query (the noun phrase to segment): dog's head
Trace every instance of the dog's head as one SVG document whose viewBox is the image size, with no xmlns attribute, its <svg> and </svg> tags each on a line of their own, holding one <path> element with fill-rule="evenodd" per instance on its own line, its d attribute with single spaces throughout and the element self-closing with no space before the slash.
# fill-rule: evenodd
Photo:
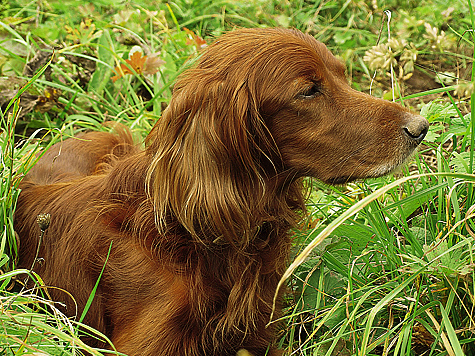
<svg viewBox="0 0 475 356">
<path fill-rule="evenodd" d="M 234 216 L 249 216 L 269 205 L 268 194 L 288 189 L 294 179 L 303 176 L 312 176 L 328 183 L 342 183 L 360 178 L 381 176 L 388 173 L 402 163 L 424 138 L 428 128 L 427 120 L 394 103 L 372 97 L 352 89 L 345 78 L 345 66 L 331 54 L 325 46 L 310 36 L 294 30 L 272 29 L 243 29 L 226 34 L 205 50 L 196 66 L 184 73 L 176 84 L 171 102 L 149 137 L 151 151 L 154 156 L 150 176 L 154 175 L 155 202 L 159 211 L 166 211 L 165 206 L 170 197 L 177 201 L 174 208 L 168 207 L 178 216 L 194 218 L 202 211 L 194 202 L 207 207 L 201 214 L 215 216 L 211 211 L 234 223 L 227 227 L 231 229 L 237 224 Z M 164 188 L 165 180 L 179 185 L 174 188 Z M 235 206 L 223 213 L 225 206 Z"/>
</svg>

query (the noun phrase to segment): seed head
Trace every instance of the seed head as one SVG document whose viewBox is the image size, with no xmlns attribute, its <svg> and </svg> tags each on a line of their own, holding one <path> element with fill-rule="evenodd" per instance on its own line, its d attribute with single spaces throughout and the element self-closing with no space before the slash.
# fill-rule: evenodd
<svg viewBox="0 0 475 356">
<path fill-rule="evenodd" d="M 48 213 L 42 213 L 37 216 L 37 223 L 39 226 L 41 231 L 43 232 L 47 230 L 50 224 L 50 214 Z"/>
</svg>

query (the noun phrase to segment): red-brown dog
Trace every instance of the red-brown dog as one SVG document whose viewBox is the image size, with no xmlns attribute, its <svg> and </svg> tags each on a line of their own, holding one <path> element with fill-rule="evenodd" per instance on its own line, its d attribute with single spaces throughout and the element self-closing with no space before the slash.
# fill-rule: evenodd
<svg viewBox="0 0 475 356">
<path fill-rule="evenodd" d="M 345 67 L 318 40 L 297 31 L 278 29 L 243 29 L 226 34 L 205 50 L 197 65 L 183 74 L 176 84 L 171 102 L 148 136 L 146 150 L 136 149 L 128 134 L 86 133 L 80 140 L 70 139 L 53 147 L 24 179 L 16 213 L 16 229 L 21 238 L 20 260 L 23 267 L 31 266 L 37 249 L 39 232 L 35 217 L 41 213 L 51 213 L 51 223 L 41 243 L 39 256 L 45 261 L 35 267 L 47 284 L 66 290 L 74 296 L 78 309 L 66 293 L 51 288 L 52 297 L 66 304 L 69 315 L 81 313 L 104 265 L 104 271 L 94 301 L 84 321 L 110 337 L 118 350 L 130 355 L 177 356 L 235 356 L 240 348 L 255 356 L 282 354 L 274 345 L 275 327 L 267 327 L 276 286 L 287 265 L 291 243 L 288 231 L 304 207 L 300 184 L 303 176 L 311 176 L 332 184 L 344 183 L 358 178 L 382 176 L 403 163 L 424 137 L 428 128 L 428 121 L 394 103 L 374 98 L 350 88 L 345 77 Z M 111 244 L 111 253 L 106 264 L 106 258 Z"/>
</svg>

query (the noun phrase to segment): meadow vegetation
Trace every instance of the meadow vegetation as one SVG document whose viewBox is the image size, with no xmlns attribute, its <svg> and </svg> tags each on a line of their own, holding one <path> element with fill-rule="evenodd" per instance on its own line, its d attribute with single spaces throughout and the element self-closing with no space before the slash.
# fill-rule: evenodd
<svg viewBox="0 0 475 356">
<path fill-rule="evenodd" d="M 16 268 L 17 239 L 12 225 L 19 181 L 34 163 L 36 153 L 83 130 L 106 130 L 102 123 L 115 120 L 131 128 L 139 141 L 145 137 L 169 101 L 175 78 L 198 56 L 201 49 L 222 33 L 237 27 L 295 27 L 314 36 L 325 44 L 348 65 L 348 78 L 354 88 L 399 102 L 426 117 L 432 125 L 423 146 L 400 172 L 387 177 L 333 187 L 309 179 L 308 211 L 295 232 L 295 248 L 288 280 L 280 344 L 289 354 L 322 356 L 377 355 L 475 355 L 475 230 L 474 149 L 475 145 L 474 54 L 475 17 L 470 1 L 356 0 L 250 0 L 243 2 L 232 0 L 119 1 L 97 0 L 91 2 L 2 0 L 0 6 L 0 355 L 54 355 L 103 354 L 83 344 L 78 332 L 81 318 L 66 318 L 49 298 L 40 275 Z M 27 278 L 35 280 L 37 288 L 31 291 L 22 286 Z"/>
</svg>

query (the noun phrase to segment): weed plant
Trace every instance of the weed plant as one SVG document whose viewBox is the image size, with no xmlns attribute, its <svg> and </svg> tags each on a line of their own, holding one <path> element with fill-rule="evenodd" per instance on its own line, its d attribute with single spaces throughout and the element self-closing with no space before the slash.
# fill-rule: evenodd
<svg viewBox="0 0 475 356">
<path fill-rule="evenodd" d="M 422 4 L 411 1 L 320 1 L 252 0 L 245 3 L 228 0 L 214 1 L 175 0 L 167 3 L 95 1 L 78 5 L 76 1 L 27 2 L 19 0 L 0 4 L 0 88 L 1 98 L 0 161 L 1 167 L 0 200 L 0 354 L 75 355 L 87 352 L 100 356 L 101 350 L 90 349 L 78 336 L 85 333 L 107 340 L 75 319 L 63 316 L 59 305 L 49 299 L 40 275 L 15 267 L 18 242 L 13 229 L 13 217 L 19 182 L 41 153 L 54 143 L 84 130 L 107 130 L 106 121 L 119 122 L 131 128 L 139 141 L 148 133 L 170 98 L 174 80 L 199 54 L 200 49 L 221 33 L 236 27 L 278 26 L 299 28 L 323 41 L 347 63 L 350 79 L 355 87 L 411 105 L 430 121 L 431 128 L 423 147 L 401 171 L 392 176 L 334 187 L 309 179 L 308 214 L 295 233 L 295 256 L 283 283 L 288 289 L 280 345 L 291 355 L 475 355 L 474 314 L 474 233 L 475 195 L 473 184 L 475 114 L 473 96 L 474 17 L 470 2 L 449 5 L 444 1 L 432 0 Z M 26 277 L 36 281 L 35 291 L 23 287 Z M 422 78 L 434 87 L 415 85 L 413 80 Z M 391 9 L 392 20 L 382 12 Z"/>
</svg>

